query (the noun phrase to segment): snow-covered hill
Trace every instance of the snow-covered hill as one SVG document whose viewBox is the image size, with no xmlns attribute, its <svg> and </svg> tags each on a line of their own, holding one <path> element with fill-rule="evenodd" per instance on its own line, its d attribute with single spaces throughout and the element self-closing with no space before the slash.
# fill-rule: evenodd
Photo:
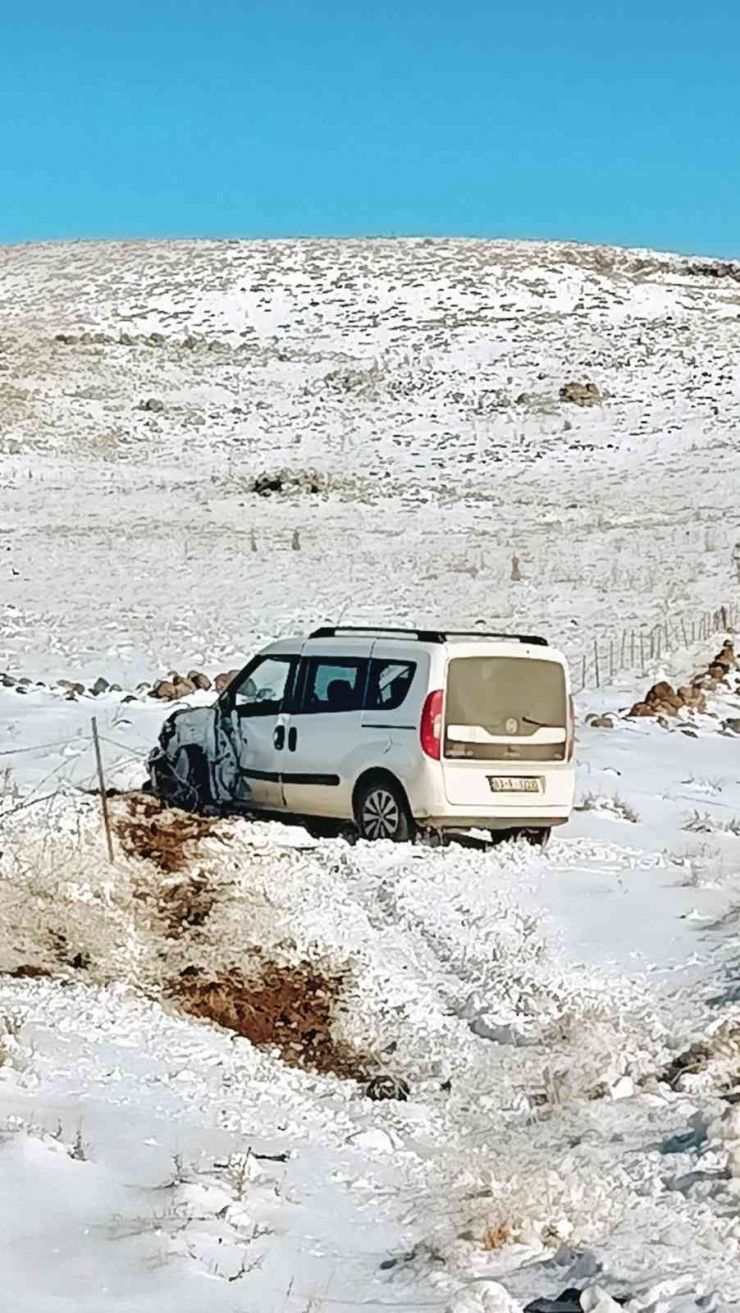
<svg viewBox="0 0 740 1313">
<path fill-rule="evenodd" d="M 42 675 L 68 657 L 87 670 L 116 653 L 134 676 L 192 659 L 216 666 L 275 631 L 333 615 L 538 624 L 553 634 L 663 616 L 665 608 L 725 602 L 730 582 L 730 550 L 737 536 L 740 286 L 729 267 L 639 252 L 506 242 L 370 241 L 366 242 L 204 242 L 41 245 L 0 250 L 0 429 L 4 597 L 17 609 L 0 644 L 0 669 L 18 656 L 25 673 Z M 281 496 L 261 497 L 250 491 L 255 476 L 284 468 L 300 481 Z M 594 383 L 604 399 L 586 407 L 559 398 L 566 383 Z M 519 557 L 524 583 L 511 586 L 511 557 Z M 302 475 L 315 470 L 323 477 L 314 493 Z"/>
<path fill-rule="evenodd" d="M 155 701 L 0 685 L 0 1275 L 16 1313 L 175 1313 L 347 1313 L 356 1307 L 508 1313 L 575 1288 L 582 1313 L 682 1313 L 740 1309 L 739 1011 L 734 942 L 740 875 L 740 788 L 737 675 L 692 722 L 625 721 L 620 715 L 646 688 L 627 675 L 579 703 L 579 810 L 546 855 L 515 845 L 489 852 L 312 841 L 295 827 L 223 821 L 190 831 L 115 799 L 115 866 L 108 865 L 97 803 L 73 787 L 95 783 L 89 717 L 97 714 L 110 781 L 133 786 L 165 710 Z M 646 253 L 516 242 L 67 243 L 0 250 L 0 673 L 134 684 L 175 667 L 228 668 L 264 639 L 329 619 L 503 624 L 543 630 L 575 656 L 596 635 L 736 600 L 740 283 L 732 266 Z M 713 640 L 663 655 L 650 672 L 679 680 L 713 655 Z M 614 713 L 612 730 L 585 724 L 594 710 Z M 253 490 L 262 473 L 282 480 L 268 496 Z M 406 1101 L 369 1099 L 385 1082 Z"/>
</svg>

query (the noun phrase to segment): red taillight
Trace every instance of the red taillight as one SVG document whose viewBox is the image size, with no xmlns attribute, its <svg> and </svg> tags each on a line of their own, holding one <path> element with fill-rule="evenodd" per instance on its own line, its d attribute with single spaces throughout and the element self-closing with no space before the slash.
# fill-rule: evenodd
<svg viewBox="0 0 740 1313">
<path fill-rule="evenodd" d="M 421 747 L 426 755 L 435 760 L 440 760 L 441 754 L 443 690 L 435 690 L 428 694 L 425 702 L 421 719 L 420 732 Z"/>
<path fill-rule="evenodd" d="M 568 724 L 566 748 L 566 760 L 571 761 L 574 755 L 575 741 L 575 715 L 574 702 L 572 696 L 569 696 L 568 703 Z"/>
</svg>

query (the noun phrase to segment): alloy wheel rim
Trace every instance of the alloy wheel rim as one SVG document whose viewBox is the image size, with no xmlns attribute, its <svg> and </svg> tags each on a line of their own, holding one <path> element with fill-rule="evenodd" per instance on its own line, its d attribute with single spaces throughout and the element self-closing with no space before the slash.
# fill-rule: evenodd
<svg viewBox="0 0 740 1313">
<path fill-rule="evenodd" d="M 369 794 L 364 803 L 362 812 L 363 830 L 370 839 L 387 838 L 393 838 L 398 831 L 400 823 L 400 811 L 397 801 L 389 791 L 384 789 L 378 789 Z"/>
</svg>

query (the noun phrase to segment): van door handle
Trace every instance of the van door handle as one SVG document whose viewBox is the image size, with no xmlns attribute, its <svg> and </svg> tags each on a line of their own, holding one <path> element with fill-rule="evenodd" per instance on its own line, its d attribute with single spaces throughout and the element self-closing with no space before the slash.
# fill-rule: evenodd
<svg viewBox="0 0 740 1313">
<path fill-rule="evenodd" d="M 289 729 L 288 738 L 288 747 L 289 751 L 293 752 L 296 750 L 297 742 L 297 728 L 293 727 Z"/>
<path fill-rule="evenodd" d="M 273 740 L 274 745 L 277 750 L 282 750 L 285 743 L 285 729 L 284 725 L 278 725 L 274 731 Z"/>
</svg>

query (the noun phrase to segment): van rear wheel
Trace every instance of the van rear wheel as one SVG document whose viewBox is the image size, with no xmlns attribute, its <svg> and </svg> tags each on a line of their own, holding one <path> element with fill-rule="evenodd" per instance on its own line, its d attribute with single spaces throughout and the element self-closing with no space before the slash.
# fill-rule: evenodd
<svg viewBox="0 0 740 1313">
<path fill-rule="evenodd" d="M 356 802 L 355 814 L 357 827 L 362 838 L 372 841 L 384 839 L 396 842 L 407 842 L 413 837 L 414 827 L 406 800 L 400 788 L 389 778 L 382 777 L 370 780 L 360 788 Z"/>
<path fill-rule="evenodd" d="M 520 831 L 521 837 L 525 839 L 530 845 L 544 850 L 548 847 L 552 832 L 551 827 L 539 827 Z"/>
</svg>

